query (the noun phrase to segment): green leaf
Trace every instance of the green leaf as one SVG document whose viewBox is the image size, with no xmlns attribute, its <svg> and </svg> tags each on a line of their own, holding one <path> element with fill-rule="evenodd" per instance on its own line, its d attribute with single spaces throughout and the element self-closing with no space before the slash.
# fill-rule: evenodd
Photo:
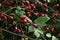
<svg viewBox="0 0 60 40">
<path fill-rule="evenodd" d="M 55 1 L 53 0 L 47 0 L 47 2 L 53 3 Z"/>
<path fill-rule="evenodd" d="M 16 25 L 16 21 L 13 21 L 13 25 Z"/>
<path fill-rule="evenodd" d="M 52 36 L 52 40 L 60 40 L 54 36 Z"/>
<path fill-rule="evenodd" d="M 47 16 L 43 17 L 40 17 L 33 21 L 39 26 L 46 26 L 46 25 L 45 21 L 46 23 L 50 18 Z"/>
<path fill-rule="evenodd" d="M 21 10 L 21 7 L 17 6 L 16 8 L 17 10 Z"/>
<path fill-rule="evenodd" d="M 40 37 L 41 34 L 43 34 L 43 31 L 39 29 L 34 28 L 34 33 L 37 38 Z"/>
<path fill-rule="evenodd" d="M 28 22 L 33 23 L 31 19 L 27 17 L 26 16 L 26 20 L 28 20 Z"/>
<path fill-rule="evenodd" d="M 26 10 L 24 9 L 26 8 L 21 8 L 22 11 Z"/>
<path fill-rule="evenodd" d="M 50 0 L 47 0 L 47 2 L 50 2 Z"/>
<path fill-rule="evenodd" d="M 21 10 L 19 11 L 20 10 L 16 10 L 16 13 L 20 15 L 21 16 L 25 14 L 25 12 Z"/>
<path fill-rule="evenodd" d="M 21 8 L 18 6 L 15 11 L 17 15 L 18 14 L 21 16 L 25 14 L 24 9 L 25 8 Z"/>
<path fill-rule="evenodd" d="M 33 26 L 29 26 L 28 31 L 28 32 L 33 31 L 34 31 L 34 27 Z"/>
<path fill-rule="evenodd" d="M 46 26 L 46 23 L 35 23 L 39 26 Z"/>
<path fill-rule="evenodd" d="M 47 0 L 47 2 L 52 3 L 54 3 L 54 0 Z"/>
<path fill-rule="evenodd" d="M 24 11 L 20 11 L 20 13 L 19 13 L 21 16 L 25 14 L 25 12 Z"/>
<path fill-rule="evenodd" d="M 47 37 L 51 37 L 51 34 L 49 33 L 46 34 Z"/>
<path fill-rule="evenodd" d="M 20 20 L 18 16 L 16 15 L 14 15 L 14 20 Z"/>
<path fill-rule="evenodd" d="M 36 30 L 34 33 L 37 38 L 40 37 L 40 32 L 39 34 Z"/>
<path fill-rule="evenodd" d="M 35 23 L 43 23 L 47 22 L 50 18 L 47 16 L 45 17 L 40 17 L 35 20 Z"/>
</svg>

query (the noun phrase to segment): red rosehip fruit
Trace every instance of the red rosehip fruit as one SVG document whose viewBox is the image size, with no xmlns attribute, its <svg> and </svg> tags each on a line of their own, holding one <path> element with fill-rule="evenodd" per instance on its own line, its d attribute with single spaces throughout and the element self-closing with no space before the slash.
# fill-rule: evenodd
<svg viewBox="0 0 60 40">
<path fill-rule="evenodd" d="M 35 7 L 35 5 L 34 4 L 30 4 L 32 11 Z"/>
<path fill-rule="evenodd" d="M 50 18 L 54 19 L 56 16 L 54 15 Z"/>
<path fill-rule="evenodd" d="M 17 29 L 17 33 L 20 33 L 22 31 L 19 29 Z"/>
<path fill-rule="evenodd" d="M 3 4 L 0 4 L 0 8 L 2 5 Z"/>
<path fill-rule="evenodd" d="M 38 5 L 40 3 L 36 1 L 35 4 Z"/>
<path fill-rule="evenodd" d="M 40 14 L 36 12 L 35 14 L 34 12 L 34 16 L 38 16 Z"/>
<path fill-rule="evenodd" d="M 16 33 L 18 28 L 16 26 L 13 30 L 14 33 Z"/>
<path fill-rule="evenodd" d="M 35 22 L 32 26 L 36 28 L 38 27 L 36 23 Z"/>
<path fill-rule="evenodd" d="M 28 5 L 26 8 L 25 6 L 25 11 L 28 11 L 29 10 Z"/>
<path fill-rule="evenodd" d="M 28 14 L 30 14 L 30 12 L 25 13 Z"/>
<path fill-rule="evenodd" d="M 50 28 L 46 27 L 45 30 L 48 31 L 49 29 Z"/>
<path fill-rule="evenodd" d="M 46 3 L 44 4 L 42 5 L 47 8 L 48 7 Z"/>
<path fill-rule="evenodd" d="M 11 15 L 9 19 L 11 22 L 13 19 L 13 17 Z"/>
<path fill-rule="evenodd" d="M 54 32 L 55 28 L 53 27 L 52 26 L 51 31 Z"/>
<path fill-rule="evenodd" d="M 3 16 L 3 20 L 6 21 L 7 20 L 7 16 Z"/>
<path fill-rule="evenodd" d="M 58 36 L 56 37 L 60 38 L 60 33 L 56 35 Z"/>
<path fill-rule="evenodd" d="M 42 14 L 42 17 L 45 17 L 46 15 L 47 14 Z"/>
<path fill-rule="evenodd" d="M 56 6 L 59 7 L 59 4 L 57 2 Z"/>
<path fill-rule="evenodd" d="M 3 17 L 4 16 L 1 12 L 0 15 L 0 17 Z"/>
<path fill-rule="evenodd" d="M 4 1 L 4 5 L 10 4 L 6 1 Z"/>
<path fill-rule="evenodd" d="M 31 10 L 31 6 L 29 4 L 28 9 Z"/>
<path fill-rule="evenodd" d="M 24 15 L 20 17 L 22 18 L 20 19 L 26 19 L 26 15 Z"/>
<path fill-rule="evenodd" d="M 27 16 L 30 17 L 31 17 L 31 16 L 30 12 L 27 12 Z"/>
<path fill-rule="evenodd" d="M 43 0 L 44 3 L 48 2 L 46 1 L 48 0 Z"/>
<path fill-rule="evenodd" d="M 21 6 L 24 7 L 25 6 L 24 3 L 21 3 Z"/>
<path fill-rule="evenodd" d="M 25 23 L 28 21 L 25 19 L 21 19 L 20 22 Z"/>
</svg>

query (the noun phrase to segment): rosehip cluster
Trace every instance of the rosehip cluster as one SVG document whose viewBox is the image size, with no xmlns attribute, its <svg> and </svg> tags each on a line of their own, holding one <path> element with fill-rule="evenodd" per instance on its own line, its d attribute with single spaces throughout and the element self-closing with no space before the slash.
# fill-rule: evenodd
<svg viewBox="0 0 60 40">
<path fill-rule="evenodd" d="M 8 17 L 5 15 L 1 13 L 0 14 L 0 20 L 7 21 L 8 19 L 7 20 Z M 9 19 L 11 22 L 13 20 L 13 16 L 9 16 Z"/>
<path fill-rule="evenodd" d="M 13 29 L 14 34 L 15 33 L 20 33 L 22 31 L 16 27 Z"/>
<path fill-rule="evenodd" d="M 29 4 L 29 5 L 25 7 L 25 12 L 29 10 L 33 10 L 35 7 L 35 5 L 33 4 Z"/>
<path fill-rule="evenodd" d="M 24 16 L 21 16 L 20 22 L 22 23 L 26 23 L 27 22 L 26 17 L 26 15 L 22 15 Z"/>
</svg>

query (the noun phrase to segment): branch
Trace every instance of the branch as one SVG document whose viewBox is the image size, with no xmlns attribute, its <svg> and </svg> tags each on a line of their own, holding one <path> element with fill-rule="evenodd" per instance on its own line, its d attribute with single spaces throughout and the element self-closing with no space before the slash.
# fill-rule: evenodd
<svg viewBox="0 0 60 40">
<path fill-rule="evenodd" d="M 15 35 L 23 37 L 26 37 L 32 40 L 36 40 L 35 39 L 28 37 L 28 36 L 15 33 L 14 33 L 10 31 L 4 30 L 6 29 L 1 29 L 1 30 L 9 33 Z"/>
</svg>

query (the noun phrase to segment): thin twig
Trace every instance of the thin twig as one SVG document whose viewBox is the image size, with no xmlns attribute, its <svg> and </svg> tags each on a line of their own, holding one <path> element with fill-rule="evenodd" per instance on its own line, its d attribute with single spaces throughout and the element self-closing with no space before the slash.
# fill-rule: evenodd
<svg viewBox="0 0 60 40">
<path fill-rule="evenodd" d="M 15 35 L 23 37 L 26 37 L 32 40 L 36 40 L 35 39 L 28 37 L 28 36 L 15 33 L 14 33 L 10 31 L 4 30 L 6 29 L 1 29 L 1 30 L 9 33 Z"/>
</svg>

